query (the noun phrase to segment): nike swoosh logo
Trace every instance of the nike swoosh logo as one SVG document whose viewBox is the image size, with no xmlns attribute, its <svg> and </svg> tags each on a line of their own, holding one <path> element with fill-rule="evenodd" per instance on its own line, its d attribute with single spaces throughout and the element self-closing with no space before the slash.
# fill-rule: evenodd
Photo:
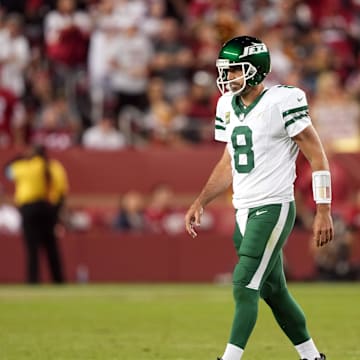
<svg viewBox="0 0 360 360">
<path fill-rule="evenodd" d="M 257 210 L 255 214 L 256 216 L 260 216 L 259 215 L 269 212 L 266 210 L 263 211 Z"/>
<path fill-rule="evenodd" d="M 297 99 L 298 103 L 299 102 L 304 98 L 302 97 L 298 98 Z"/>
</svg>

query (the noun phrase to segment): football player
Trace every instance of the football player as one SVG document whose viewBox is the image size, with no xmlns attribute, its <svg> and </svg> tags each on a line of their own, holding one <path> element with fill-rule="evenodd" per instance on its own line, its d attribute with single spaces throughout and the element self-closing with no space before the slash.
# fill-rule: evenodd
<svg viewBox="0 0 360 360">
<path fill-rule="evenodd" d="M 240 36 L 227 41 L 221 49 L 216 65 L 219 73 L 217 84 L 222 96 L 218 99 L 215 122 L 215 139 L 225 143 L 223 155 L 214 168 L 206 184 L 187 212 L 185 219 L 186 230 L 193 237 L 198 236 L 194 226 L 200 225 L 203 211 L 207 204 L 233 184 L 233 204 L 236 211 L 236 223 L 234 241 L 239 259 L 233 274 L 233 292 L 235 303 L 235 312 L 230 338 L 221 360 L 240 360 L 257 319 L 259 298 L 263 298 L 270 307 L 279 325 L 293 344 L 302 360 L 326 360 L 325 355 L 319 352 L 308 331 L 303 311 L 288 290 L 283 268 L 282 249 L 293 227 L 295 216 L 294 194 L 295 164 L 299 148 L 304 154 L 312 168 L 314 202 L 318 205 L 313 224 L 313 236 L 317 246 L 323 246 L 334 238 L 331 212 L 331 180 L 328 161 L 319 138 L 311 122 L 305 93 L 301 89 L 280 84 L 267 89 L 262 82 L 270 71 L 270 55 L 267 46 L 259 39 L 248 36 Z"/>
</svg>

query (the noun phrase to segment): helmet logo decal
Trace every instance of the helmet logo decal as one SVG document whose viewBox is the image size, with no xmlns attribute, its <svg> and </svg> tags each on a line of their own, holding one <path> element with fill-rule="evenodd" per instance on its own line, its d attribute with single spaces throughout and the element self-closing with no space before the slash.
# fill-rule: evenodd
<svg viewBox="0 0 360 360">
<path fill-rule="evenodd" d="M 251 55 L 262 53 L 264 53 L 268 51 L 266 45 L 264 44 L 253 43 L 253 45 L 248 46 L 244 48 L 243 54 L 238 57 L 241 58 Z"/>
</svg>

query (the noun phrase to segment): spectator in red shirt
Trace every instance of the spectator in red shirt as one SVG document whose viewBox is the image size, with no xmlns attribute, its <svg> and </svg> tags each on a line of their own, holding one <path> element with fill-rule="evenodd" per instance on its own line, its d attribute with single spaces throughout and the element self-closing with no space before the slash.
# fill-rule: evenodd
<svg viewBox="0 0 360 360">
<path fill-rule="evenodd" d="M 162 234 L 173 234 L 184 231 L 181 225 L 184 217 L 184 213 L 177 210 L 174 205 L 174 193 L 170 185 L 164 183 L 160 183 L 155 185 L 151 193 L 149 201 L 144 213 L 145 219 L 149 227 L 150 231 Z"/>
<path fill-rule="evenodd" d="M 75 8 L 75 0 L 57 0 L 57 9 L 48 13 L 45 19 L 45 40 L 48 58 L 57 64 L 61 64 L 69 66 L 77 65 L 86 61 L 87 51 L 87 46 L 91 25 L 90 19 L 88 13 L 77 11 Z"/>
<path fill-rule="evenodd" d="M 0 148 L 4 147 L 8 147 L 15 143 L 23 143 L 23 128 L 24 120 L 25 116 L 23 107 L 14 94 L 8 90 L 4 88 L 0 88 Z"/>
</svg>

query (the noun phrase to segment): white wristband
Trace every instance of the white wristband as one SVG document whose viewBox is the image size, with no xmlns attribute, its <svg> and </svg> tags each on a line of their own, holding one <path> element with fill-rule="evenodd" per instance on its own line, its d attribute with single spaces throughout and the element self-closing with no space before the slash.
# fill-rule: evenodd
<svg viewBox="0 0 360 360">
<path fill-rule="evenodd" d="M 322 171 L 316 171 L 312 173 L 312 181 L 313 195 L 314 201 L 318 204 L 330 204 L 331 202 L 332 197 L 331 184 L 331 176 L 329 171 L 325 170 L 320 170 Z"/>
</svg>

